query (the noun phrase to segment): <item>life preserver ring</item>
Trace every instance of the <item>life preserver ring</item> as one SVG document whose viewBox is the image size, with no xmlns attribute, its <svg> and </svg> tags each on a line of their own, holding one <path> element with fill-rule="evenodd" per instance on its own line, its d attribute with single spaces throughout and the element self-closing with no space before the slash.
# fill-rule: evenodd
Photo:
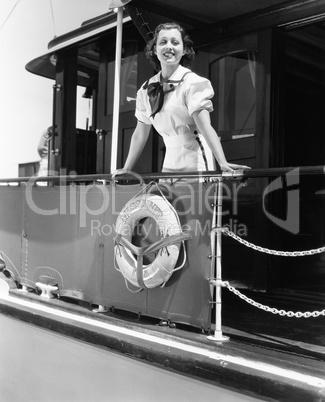
<svg viewBox="0 0 325 402">
<path fill-rule="evenodd" d="M 116 228 L 117 238 L 114 251 L 115 253 L 115 260 L 119 270 L 127 281 L 137 287 L 142 288 L 141 283 L 142 279 L 146 288 L 154 288 L 158 286 L 162 286 L 166 283 L 173 273 L 179 257 L 182 241 L 178 240 L 175 244 L 162 245 L 156 255 L 154 261 L 147 265 L 141 266 L 141 281 L 139 281 L 139 268 L 137 260 L 132 252 L 125 244 L 128 241 L 131 246 L 133 232 L 138 222 L 144 218 L 154 218 L 162 238 L 167 240 L 177 237 L 176 235 L 183 235 L 183 240 L 185 239 L 177 213 L 170 203 L 163 197 L 156 195 L 147 196 L 143 194 L 130 200 L 124 207 L 118 216 L 116 223 Z M 124 245 L 121 239 L 125 240 Z"/>
</svg>

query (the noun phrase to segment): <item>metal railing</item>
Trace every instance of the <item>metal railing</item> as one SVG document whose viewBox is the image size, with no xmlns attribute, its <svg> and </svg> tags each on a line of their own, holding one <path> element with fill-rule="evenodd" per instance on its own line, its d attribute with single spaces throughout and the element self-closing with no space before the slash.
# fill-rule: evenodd
<svg viewBox="0 0 325 402">
<path fill-rule="evenodd" d="M 254 306 L 263 310 L 274 314 L 285 315 L 289 317 L 317 317 L 321 315 L 325 315 L 325 310 L 321 311 L 307 312 L 287 312 L 283 310 L 278 310 L 258 303 L 244 295 L 228 283 L 222 280 L 222 266 L 221 262 L 222 254 L 222 235 L 226 234 L 254 250 L 282 256 L 296 256 L 309 255 L 324 252 L 325 247 L 301 252 L 284 252 L 265 248 L 252 244 L 241 238 L 232 232 L 223 228 L 222 223 L 223 195 L 223 180 L 240 180 L 244 181 L 251 178 L 267 178 L 283 176 L 289 173 L 292 175 L 296 174 L 300 176 L 315 175 L 325 175 L 325 165 L 318 166 L 286 167 L 283 168 L 252 169 L 230 173 L 217 171 L 199 172 L 177 173 L 161 173 L 137 174 L 126 174 L 115 179 L 110 174 L 72 175 L 62 175 L 43 177 L 27 177 L 0 179 L 0 184 L 18 184 L 35 184 L 45 182 L 49 185 L 66 185 L 70 183 L 81 183 L 85 182 L 99 184 L 115 183 L 117 181 L 133 181 L 137 178 L 143 185 L 147 180 L 154 181 L 158 181 L 162 179 L 168 182 L 181 179 L 203 179 L 207 181 L 214 181 L 216 184 L 215 200 L 212 219 L 211 240 L 212 249 L 211 264 L 211 278 L 208 279 L 212 287 L 215 287 L 215 333 L 207 338 L 220 343 L 230 339 L 222 334 L 222 329 L 221 310 L 222 306 L 221 291 L 224 286 L 242 299 Z"/>
<path fill-rule="evenodd" d="M 293 317 L 298 318 L 302 317 L 306 318 L 313 317 L 325 316 L 325 309 L 321 311 L 305 312 L 296 312 L 281 310 L 264 305 L 249 298 L 230 285 L 229 282 L 222 280 L 222 267 L 221 263 L 222 253 L 222 234 L 226 234 L 242 244 L 256 251 L 274 255 L 290 257 L 298 257 L 316 254 L 325 252 L 325 247 L 302 251 L 283 251 L 273 250 L 253 244 L 241 238 L 231 231 L 222 226 L 222 215 L 223 209 L 222 202 L 223 200 L 222 189 L 223 176 L 218 179 L 217 201 L 215 205 L 217 218 L 215 226 L 212 227 L 211 234 L 211 243 L 216 245 L 214 246 L 215 254 L 212 254 L 212 264 L 215 264 L 215 277 L 209 279 L 211 285 L 215 286 L 215 330 L 213 335 L 208 336 L 208 339 L 219 342 L 229 341 L 229 337 L 223 335 L 222 328 L 222 318 L 221 313 L 222 303 L 221 292 L 223 287 L 225 287 L 234 294 L 253 306 L 268 312 L 282 316 Z M 262 178 L 282 176 L 287 174 L 308 175 L 321 175 L 325 174 L 324 166 L 308 167 L 284 168 L 249 170 L 244 172 L 243 178 Z"/>
<path fill-rule="evenodd" d="M 208 180 L 221 178 L 226 179 L 236 179 L 263 178 L 283 176 L 290 172 L 294 174 L 295 171 L 299 172 L 299 176 L 312 175 L 325 175 L 325 165 L 319 165 L 317 166 L 306 166 L 275 168 L 255 169 L 239 170 L 232 173 L 217 171 L 196 172 L 178 173 L 156 173 L 134 174 L 126 174 L 114 180 L 111 174 L 100 174 L 76 175 L 75 173 L 67 175 L 63 174 L 53 176 L 41 177 L 34 176 L 26 177 L 0 178 L 0 183 L 6 184 L 7 183 L 22 183 L 31 182 L 35 184 L 41 182 L 56 183 L 85 182 L 100 182 L 104 181 L 108 182 L 112 182 L 116 180 L 134 180 L 135 176 L 142 179 L 144 181 L 149 180 L 153 181 L 162 179 L 166 180 L 187 179 L 194 179 L 203 178 Z"/>
</svg>

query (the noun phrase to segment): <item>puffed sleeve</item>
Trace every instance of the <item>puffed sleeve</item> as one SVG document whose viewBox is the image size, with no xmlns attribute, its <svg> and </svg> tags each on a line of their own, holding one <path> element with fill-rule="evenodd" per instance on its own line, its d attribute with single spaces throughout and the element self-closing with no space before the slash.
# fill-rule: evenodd
<svg viewBox="0 0 325 402">
<path fill-rule="evenodd" d="M 185 101 L 188 108 L 189 114 L 192 116 L 194 112 L 204 109 L 208 110 L 209 112 L 213 112 L 213 105 L 211 100 L 214 95 L 214 91 L 211 84 L 209 80 L 199 76 L 195 74 L 190 78 L 186 84 L 187 88 L 185 92 Z"/>
<path fill-rule="evenodd" d="M 141 88 L 141 89 L 138 90 L 136 100 L 136 106 L 135 115 L 138 121 L 139 121 L 146 124 L 152 124 L 149 118 L 148 112 L 145 101 L 146 91 Z"/>
</svg>

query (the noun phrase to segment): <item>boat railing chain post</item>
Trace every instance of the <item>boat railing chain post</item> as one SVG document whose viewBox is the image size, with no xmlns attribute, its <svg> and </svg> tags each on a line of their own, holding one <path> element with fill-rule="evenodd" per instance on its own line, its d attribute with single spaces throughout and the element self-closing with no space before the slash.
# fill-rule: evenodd
<svg viewBox="0 0 325 402">
<path fill-rule="evenodd" d="M 215 267 L 215 279 L 210 278 L 210 283 L 215 286 L 215 329 L 214 334 L 207 337 L 210 340 L 221 342 L 228 341 L 229 337 L 223 335 L 222 330 L 222 319 L 221 315 L 222 309 L 222 289 L 223 285 L 222 276 L 222 266 L 221 262 L 222 254 L 222 218 L 223 184 L 222 177 L 219 177 L 217 185 L 217 190 L 214 208 L 214 214 L 216 214 L 216 227 L 212 229 L 211 234 L 211 244 L 215 246 L 212 247 L 212 263 Z M 214 220 L 212 218 L 212 223 Z"/>
</svg>

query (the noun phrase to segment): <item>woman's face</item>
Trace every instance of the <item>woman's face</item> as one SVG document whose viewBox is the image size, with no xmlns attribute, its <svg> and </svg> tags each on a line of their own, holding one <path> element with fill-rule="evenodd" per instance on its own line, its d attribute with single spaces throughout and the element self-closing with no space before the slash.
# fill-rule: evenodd
<svg viewBox="0 0 325 402">
<path fill-rule="evenodd" d="M 166 65 L 179 65 L 181 59 L 185 52 L 183 41 L 180 32 L 176 28 L 171 29 L 161 30 L 158 35 L 157 42 L 155 50 L 157 57 L 161 64 L 161 66 Z"/>
</svg>

